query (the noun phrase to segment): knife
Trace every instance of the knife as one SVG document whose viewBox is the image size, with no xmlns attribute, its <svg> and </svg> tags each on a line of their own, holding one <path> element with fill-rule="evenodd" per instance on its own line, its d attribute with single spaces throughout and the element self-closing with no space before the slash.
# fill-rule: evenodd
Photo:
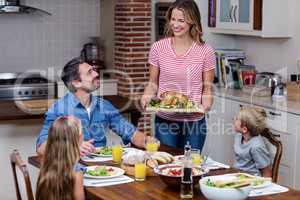
<svg viewBox="0 0 300 200">
<path fill-rule="evenodd" d="M 121 179 L 115 180 L 104 180 L 92 182 L 90 183 L 93 185 L 104 183 L 108 183 L 119 182 L 130 180 L 131 179 L 125 178 Z"/>
</svg>

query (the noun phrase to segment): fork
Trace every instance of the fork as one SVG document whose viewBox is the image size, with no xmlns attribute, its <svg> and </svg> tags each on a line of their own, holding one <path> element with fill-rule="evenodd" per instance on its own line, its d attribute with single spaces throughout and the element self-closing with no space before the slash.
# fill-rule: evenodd
<svg viewBox="0 0 300 200">
<path fill-rule="evenodd" d="M 124 179 L 112 180 L 104 180 L 92 182 L 90 183 L 93 185 L 104 183 L 107 183 L 120 182 L 128 180 L 127 178 L 122 178 Z"/>
<path fill-rule="evenodd" d="M 89 154 L 85 155 L 85 156 L 92 159 L 97 158 L 97 156 Z"/>
</svg>

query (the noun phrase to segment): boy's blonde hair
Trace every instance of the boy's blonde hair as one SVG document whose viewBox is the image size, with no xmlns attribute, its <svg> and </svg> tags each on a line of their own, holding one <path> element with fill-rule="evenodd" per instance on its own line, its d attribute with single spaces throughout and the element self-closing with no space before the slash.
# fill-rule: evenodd
<svg viewBox="0 0 300 200">
<path fill-rule="evenodd" d="M 249 106 L 243 106 L 236 116 L 241 122 L 241 127 L 246 127 L 248 130 L 251 136 L 256 136 L 261 134 L 267 129 L 266 124 L 266 115 L 267 117 L 265 110 L 261 108 Z"/>
<path fill-rule="evenodd" d="M 77 118 L 70 116 L 66 116 L 57 118 L 50 127 L 47 140 L 45 152 L 42 163 L 37 183 L 36 200 L 52 199 L 54 200 L 58 199 L 63 200 L 74 200 L 74 189 L 75 177 L 74 168 L 75 164 L 79 161 L 80 157 L 80 151 L 79 147 L 80 143 L 80 136 L 81 132 L 80 127 L 81 127 L 80 122 Z"/>
</svg>

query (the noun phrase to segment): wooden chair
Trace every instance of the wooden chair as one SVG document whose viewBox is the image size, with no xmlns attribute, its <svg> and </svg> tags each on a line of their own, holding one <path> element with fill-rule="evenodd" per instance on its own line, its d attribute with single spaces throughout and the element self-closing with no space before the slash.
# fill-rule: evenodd
<svg viewBox="0 0 300 200">
<path fill-rule="evenodd" d="M 273 154 L 275 154 L 274 157 L 272 165 L 272 181 L 276 183 L 278 179 L 278 175 L 280 162 L 281 161 L 282 153 L 283 149 L 281 141 L 278 139 L 276 139 L 280 137 L 280 135 L 276 134 L 274 134 L 269 130 L 268 129 L 261 135 L 266 138 L 267 141 L 275 147 L 275 150 Z M 271 154 L 272 154 L 270 145 L 267 145 Z"/>
<path fill-rule="evenodd" d="M 26 164 L 21 158 L 20 154 L 18 150 L 14 150 L 11 154 L 10 157 L 11 165 L 13 173 L 14 178 L 14 182 L 16 190 L 17 200 L 22 200 L 19 185 L 16 168 L 16 165 L 22 173 L 24 178 L 26 188 L 27 198 L 29 200 L 34 200 L 34 198 L 32 190 L 31 183 L 28 170 Z"/>
</svg>

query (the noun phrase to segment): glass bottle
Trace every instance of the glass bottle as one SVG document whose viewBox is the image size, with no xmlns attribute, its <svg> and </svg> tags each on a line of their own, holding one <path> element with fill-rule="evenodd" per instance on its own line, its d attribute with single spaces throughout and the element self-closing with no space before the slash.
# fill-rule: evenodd
<svg viewBox="0 0 300 200">
<path fill-rule="evenodd" d="M 181 188 L 180 193 L 180 197 L 183 199 L 189 199 L 193 198 L 193 187 L 192 170 L 193 166 L 192 162 L 191 153 L 191 147 L 188 142 L 187 144 L 184 148 L 184 158 L 182 168 Z"/>
</svg>

